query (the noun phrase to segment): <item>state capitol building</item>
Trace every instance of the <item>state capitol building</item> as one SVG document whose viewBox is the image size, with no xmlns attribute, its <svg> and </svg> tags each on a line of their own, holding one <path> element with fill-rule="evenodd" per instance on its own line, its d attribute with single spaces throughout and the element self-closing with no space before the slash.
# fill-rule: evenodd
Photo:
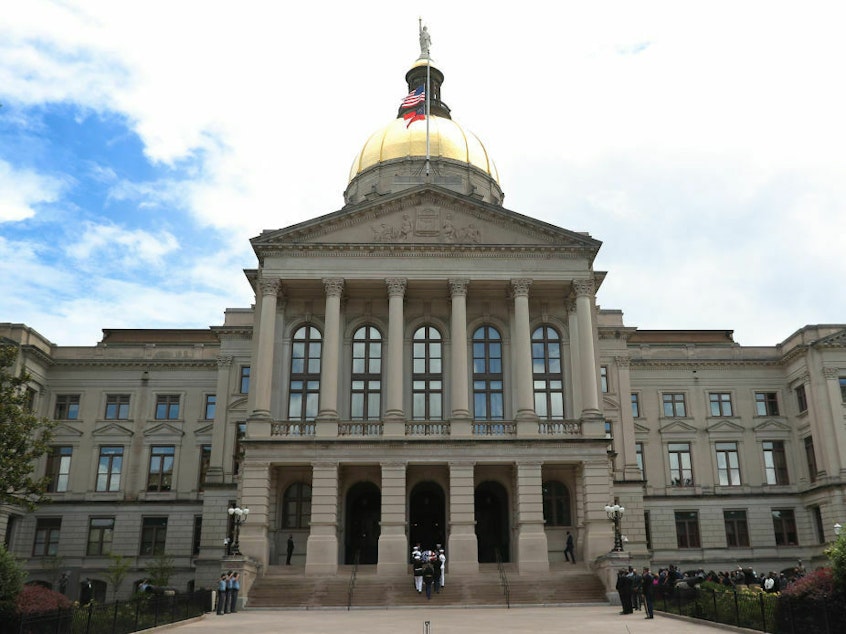
<svg viewBox="0 0 846 634">
<path fill-rule="evenodd" d="M 29 579 L 53 585 L 56 557 L 70 574 L 70 597 L 88 577 L 101 601 L 114 590 L 106 584 L 109 552 L 129 558 L 134 582 L 158 553 L 171 555 L 176 589 L 211 587 L 223 569 L 243 570 L 242 595 L 249 607 L 250 586 L 285 561 L 288 535 L 296 544 L 292 564 L 303 578 L 339 574 L 355 562 L 385 576 L 407 574 L 411 546 L 444 544 L 449 576 L 472 575 L 488 562 L 507 561 L 515 575 L 543 576 L 562 561 L 566 531 L 575 535 L 577 562 L 608 584 L 617 567 L 628 564 L 723 570 L 747 565 L 763 571 L 820 563 L 836 523 L 846 521 L 846 325 L 808 325 L 769 347 L 740 347 L 728 330 L 645 330 L 624 324 L 622 310 L 599 308 L 595 297 L 607 274 L 592 267 L 602 242 L 584 232 L 559 227 L 506 208 L 496 169 L 482 142 L 453 120 L 441 92 L 444 77 L 424 51 L 405 76 L 409 92 L 428 84 L 429 116 L 408 122 L 417 105 L 401 107 L 396 118 L 370 136 L 355 156 L 341 209 L 287 228 L 266 230 L 251 240 L 257 266 L 243 273 L 256 294 L 254 306 L 226 309 L 224 321 L 206 329 L 104 330 L 101 342 L 89 347 L 57 346 L 24 324 L 0 323 L 0 342 L 20 347 L 19 361 L 30 373 L 36 413 L 58 421 L 51 453 L 37 464 L 35 475 L 49 475 L 51 502 L 33 511 L 0 505 L 0 525 L 8 549 L 26 562 Z M 618 552 L 606 505 L 624 506 Z M 250 509 L 236 536 L 231 507 Z"/>
</svg>

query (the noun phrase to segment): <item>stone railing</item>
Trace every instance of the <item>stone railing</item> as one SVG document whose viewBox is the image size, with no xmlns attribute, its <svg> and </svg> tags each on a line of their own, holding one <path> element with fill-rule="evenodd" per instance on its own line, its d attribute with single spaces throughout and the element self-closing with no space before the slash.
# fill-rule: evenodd
<svg viewBox="0 0 846 634">
<path fill-rule="evenodd" d="M 474 436 L 515 436 L 517 432 L 517 425 L 513 422 L 498 421 L 486 422 L 479 422 L 477 421 L 472 423 L 472 432 Z"/>
<path fill-rule="evenodd" d="M 300 421 L 296 422 L 275 422 L 271 423 L 271 436 L 300 437 L 314 437 L 316 429 L 314 421 Z"/>
<path fill-rule="evenodd" d="M 383 423 L 378 421 L 363 421 L 361 422 L 346 422 L 338 424 L 338 436 L 375 437 L 382 436 L 383 432 Z"/>
<path fill-rule="evenodd" d="M 578 436 L 582 434 L 582 427 L 580 421 L 538 421 L 538 431 L 540 436 Z"/>
<path fill-rule="evenodd" d="M 450 436 L 450 423 L 441 421 L 437 422 L 431 422 L 416 421 L 412 422 L 406 422 L 405 427 L 405 436 Z"/>
</svg>

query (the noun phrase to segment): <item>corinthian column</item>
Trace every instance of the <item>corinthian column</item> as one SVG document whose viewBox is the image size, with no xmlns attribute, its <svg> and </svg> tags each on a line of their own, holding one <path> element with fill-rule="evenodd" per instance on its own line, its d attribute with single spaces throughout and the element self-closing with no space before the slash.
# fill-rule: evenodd
<svg viewBox="0 0 846 634">
<path fill-rule="evenodd" d="M 581 418 L 597 418 L 601 416 L 598 399 L 597 374 L 593 334 L 594 330 L 592 317 L 593 313 L 594 285 L 593 280 L 575 280 L 573 284 L 576 295 L 576 308 L 578 328 L 578 340 L 582 394 L 582 405 Z"/>
<path fill-rule="evenodd" d="M 403 302 L 407 281 L 401 278 L 387 278 L 386 283 L 388 288 L 389 304 L 388 349 L 386 419 L 404 420 L 403 395 L 403 381 L 404 377 L 403 362 Z"/>
<path fill-rule="evenodd" d="M 531 350 L 531 339 L 529 315 L 529 287 L 532 283 L 532 279 L 512 279 L 511 283 L 514 302 L 514 368 L 517 392 L 517 403 L 516 420 L 534 422 L 538 420 L 534 407 L 533 384 Z"/>
<path fill-rule="evenodd" d="M 342 278 L 323 279 L 326 296 L 325 317 L 325 329 L 323 341 L 323 356 L 321 365 L 320 396 L 318 419 L 328 421 L 337 421 L 339 417 L 338 410 L 337 388 L 339 364 L 340 326 L 340 308 L 344 282 Z"/>
<path fill-rule="evenodd" d="M 250 418 L 257 418 L 266 419 L 270 418 L 272 377 L 274 364 L 276 317 L 277 299 L 280 288 L 280 279 L 261 279 L 259 283 L 261 302 L 256 363 L 251 378 L 255 390 L 254 405 Z"/>
<path fill-rule="evenodd" d="M 469 420 L 471 416 L 468 403 L 468 374 L 466 297 L 469 280 L 463 279 L 450 279 L 449 282 L 452 302 L 451 312 L 451 385 L 452 419 Z"/>
</svg>

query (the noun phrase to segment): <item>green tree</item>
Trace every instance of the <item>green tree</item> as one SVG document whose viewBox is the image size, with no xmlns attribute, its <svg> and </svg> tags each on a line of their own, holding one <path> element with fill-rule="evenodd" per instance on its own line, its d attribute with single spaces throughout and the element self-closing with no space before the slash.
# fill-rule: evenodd
<svg viewBox="0 0 846 634">
<path fill-rule="evenodd" d="M 119 590 L 129 571 L 131 564 L 129 559 L 117 554 L 109 554 L 110 563 L 108 567 L 105 575 L 107 579 L 112 586 L 113 590 L 113 598 L 116 602 Z"/>
<path fill-rule="evenodd" d="M 833 543 L 826 549 L 825 553 L 829 559 L 833 577 L 835 589 L 842 594 L 846 596 L 846 531 L 842 531 Z"/>
<path fill-rule="evenodd" d="M 47 499 L 45 493 L 50 478 L 33 478 L 34 462 L 48 450 L 54 422 L 37 417 L 32 410 L 28 388 L 30 377 L 23 369 L 16 376 L 13 370 L 18 353 L 17 347 L 12 345 L 0 345 L 0 502 L 24 505 L 33 508 Z"/>
<path fill-rule="evenodd" d="M 155 558 L 147 565 L 146 570 L 151 584 L 155 586 L 167 586 L 169 582 L 174 570 L 173 558 L 165 553 L 162 553 L 155 556 Z"/>
<path fill-rule="evenodd" d="M 0 621 L 4 620 L 4 616 L 15 614 L 15 600 L 17 596 L 23 588 L 26 574 L 22 566 L 4 546 L 0 542 Z"/>
</svg>

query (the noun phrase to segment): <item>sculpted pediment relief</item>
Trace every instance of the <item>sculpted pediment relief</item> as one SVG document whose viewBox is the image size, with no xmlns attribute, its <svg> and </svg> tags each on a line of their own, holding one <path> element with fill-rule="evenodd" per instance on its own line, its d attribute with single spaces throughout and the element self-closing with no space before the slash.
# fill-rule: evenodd
<svg viewBox="0 0 846 634">
<path fill-rule="evenodd" d="M 94 436 L 119 437 L 130 437 L 134 435 L 134 431 L 121 425 L 114 423 L 109 423 L 94 430 L 92 434 Z"/>
<path fill-rule="evenodd" d="M 212 422 L 199 428 L 195 430 L 195 436 L 207 435 L 211 435 L 213 432 L 213 428 L 214 426 Z"/>
<path fill-rule="evenodd" d="M 841 331 L 825 337 L 815 343 L 816 347 L 838 348 L 842 348 L 846 347 L 846 330 L 841 330 Z"/>
<path fill-rule="evenodd" d="M 697 429 L 693 426 L 681 420 L 674 420 L 664 426 L 660 429 L 660 434 L 687 434 L 696 433 Z"/>
<path fill-rule="evenodd" d="M 744 432 L 744 428 L 741 426 L 731 421 L 725 420 L 721 420 L 708 427 L 706 431 L 710 434 L 728 433 L 729 434 L 740 434 Z"/>
<path fill-rule="evenodd" d="M 608 409 L 614 410 L 619 409 L 619 402 L 615 399 L 604 395 L 603 400 L 603 406 Z"/>
<path fill-rule="evenodd" d="M 266 232 L 252 240 L 255 247 L 264 246 L 338 244 L 401 244 L 508 245 L 574 247 L 590 251 L 598 249 L 600 243 L 586 235 L 559 228 L 493 205 L 470 200 L 434 186 L 400 194 L 390 200 L 363 204 L 280 230 Z"/>
<path fill-rule="evenodd" d="M 168 423 L 162 423 L 144 431 L 144 435 L 147 436 L 170 437 L 180 437 L 184 435 L 184 432 L 180 429 Z"/>
</svg>

